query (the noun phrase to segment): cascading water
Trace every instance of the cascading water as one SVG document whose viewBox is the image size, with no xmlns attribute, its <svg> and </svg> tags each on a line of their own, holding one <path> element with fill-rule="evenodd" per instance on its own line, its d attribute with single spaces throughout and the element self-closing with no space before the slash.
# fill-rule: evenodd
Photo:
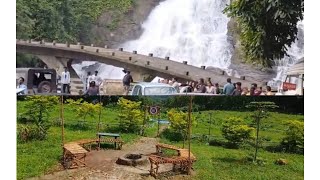
<svg viewBox="0 0 320 180">
<path fill-rule="evenodd" d="M 152 11 L 146 21 L 142 25 L 143 33 L 139 39 L 124 43 L 121 47 L 128 51 L 137 50 L 139 54 L 144 54 L 153 53 L 154 56 L 163 58 L 168 55 L 172 60 L 181 62 L 186 60 L 189 64 L 200 67 L 201 65 L 217 67 L 223 69 L 227 69 L 231 62 L 232 51 L 233 49 L 227 38 L 227 24 L 229 20 L 222 12 L 230 0 L 167 0 L 162 2 L 156 7 Z M 122 78 L 123 74 L 120 68 L 104 65 L 99 65 L 101 72 L 110 72 L 112 68 L 113 72 L 113 78 Z M 83 71 L 83 64 L 75 68 L 77 73 Z"/>
<path fill-rule="evenodd" d="M 225 69 L 231 64 L 232 48 L 227 39 L 227 24 L 229 20 L 222 12 L 229 0 L 168 0 L 161 3 L 153 10 L 148 18 L 142 26 L 144 31 L 140 38 L 136 40 L 128 42 L 123 45 L 124 49 L 132 51 L 135 50 L 142 54 L 147 54 L 151 52 L 156 56 L 163 58 L 167 56 L 176 61 L 188 61 L 188 64 L 200 67 L 202 65 L 211 66 Z"/>
<path fill-rule="evenodd" d="M 125 51 L 130 51 L 137 50 L 139 54 L 145 54 L 152 53 L 157 57 L 163 58 L 167 56 L 176 61 L 188 61 L 188 64 L 200 67 L 201 65 L 216 67 L 224 70 L 229 74 L 237 72 L 227 68 L 230 66 L 233 49 L 227 38 L 227 26 L 229 19 L 222 11 L 231 0 L 165 0 L 153 9 L 146 21 L 142 24 L 143 32 L 141 36 L 136 40 L 127 42 L 121 45 Z M 297 62 L 303 55 L 304 44 L 303 39 L 303 23 L 299 22 L 298 40 L 288 50 L 288 56 L 276 62 L 277 74 L 275 78 L 267 84 L 273 87 L 277 87 L 284 77 L 289 67 Z M 121 68 L 95 62 L 84 61 L 80 64 L 74 64 L 73 67 L 80 77 L 90 71 L 98 70 L 100 75 L 104 79 L 121 79 L 124 75 Z"/>
<path fill-rule="evenodd" d="M 293 65 L 300 59 L 303 57 L 304 57 L 304 26 L 303 21 L 299 22 L 298 21 L 297 27 L 298 25 L 298 30 L 297 39 L 291 46 L 288 50 L 287 53 L 289 56 L 285 56 L 283 59 L 275 61 L 276 63 L 275 69 L 276 68 L 277 69 L 277 73 L 276 77 L 272 80 L 268 82 L 268 85 L 275 88 L 279 87 L 280 83 L 285 80 L 286 74 L 289 68 Z"/>
</svg>

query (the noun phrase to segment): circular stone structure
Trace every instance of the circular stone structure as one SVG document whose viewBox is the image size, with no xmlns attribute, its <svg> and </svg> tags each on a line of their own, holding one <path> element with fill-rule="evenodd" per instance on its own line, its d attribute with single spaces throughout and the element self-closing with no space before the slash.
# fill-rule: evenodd
<svg viewBox="0 0 320 180">
<path fill-rule="evenodd" d="M 125 154 L 127 155 L 120 156 L 116 162 L 118 164 L 130 166 L 142 165 L 148 162 L 148 161 L 147 157 L 143 156 L 140 154 Z"/>
</svg>

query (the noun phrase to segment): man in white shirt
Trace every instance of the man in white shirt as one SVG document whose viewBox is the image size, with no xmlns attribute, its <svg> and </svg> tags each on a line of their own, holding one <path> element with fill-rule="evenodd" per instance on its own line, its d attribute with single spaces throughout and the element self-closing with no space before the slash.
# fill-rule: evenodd
<svg viewBox="0 0 320 180">
<path fill-rule="evenodd" d="M 28 91 L 27 90 L 27 86 L 22 83 L 24 83 L 24 79 L 25 78 L 21 77 L 19 79 L 19 86 L 18 84 L 17 89 L 18 95 L 26 95 Z"/>
<path fill-rule="evenodd" d="M 173 87 L 178 91 L 176 92 L 180 92 L 179 89 L 180 86 L 178 82 L 177 83 L 177 78 L 172 78 L 172 87 Z"/>
<path fill-rule="evenodd" d="M 102 85 L 102 81 L 101 77 L 98 76 L 98 71 L 95 71 L 95 74 L 92 76 L 90 77 L 93 79 L 89 80 L 89 84 L 91 81 L 95 81 L 95 85 L 98 87 L 100 87 L 101 83 Z"/>
<path fill-rule="evenodd" d="M 61 89 L 62 87 L 61 92 L 64 93 L 70 93 L 70 84 L 71 80 L 70 77 L 70 73 L 67 68 L 68 67 L 64 67 L 64 70 L 66 71 L 62 72 L 61 77 Z"/>
</svg>

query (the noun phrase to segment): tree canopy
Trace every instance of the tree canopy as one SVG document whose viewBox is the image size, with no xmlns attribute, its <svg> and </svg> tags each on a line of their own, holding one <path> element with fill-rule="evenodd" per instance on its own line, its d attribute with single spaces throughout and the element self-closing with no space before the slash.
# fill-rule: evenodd
<svg viewBox="0 0 320 180">
<path fill-rule="evenodd" d="M 240 31 L 240 39 L 245 55 L 246 60 L 258 63 L 268 67 L 271 67 L 274 63 L 274 59 L 280 59 L 287 55 L 286 51 L 296 39 L 298 30 L 297 23 L 303 19 L 304 5 L 304 0 L 292 0 L 288 1 L 282 0 L 233 0 L 230 5 L 225 8 L 224 12 L 230 17 L 235 18 L 239 25 Z"/>
</svg>

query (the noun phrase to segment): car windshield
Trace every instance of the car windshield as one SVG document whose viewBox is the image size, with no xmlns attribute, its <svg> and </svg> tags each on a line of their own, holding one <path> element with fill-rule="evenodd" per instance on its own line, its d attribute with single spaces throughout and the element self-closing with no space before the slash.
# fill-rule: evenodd
<svg viewBox="0 0 320 180">
<path fill-rule="evenodd" d="M 144 89 L 145 95 L 164 95 L 176 93 L 178 92 L 174 89 L 176 88 L 170 87 L 147 87 Z"/>
</svg>

